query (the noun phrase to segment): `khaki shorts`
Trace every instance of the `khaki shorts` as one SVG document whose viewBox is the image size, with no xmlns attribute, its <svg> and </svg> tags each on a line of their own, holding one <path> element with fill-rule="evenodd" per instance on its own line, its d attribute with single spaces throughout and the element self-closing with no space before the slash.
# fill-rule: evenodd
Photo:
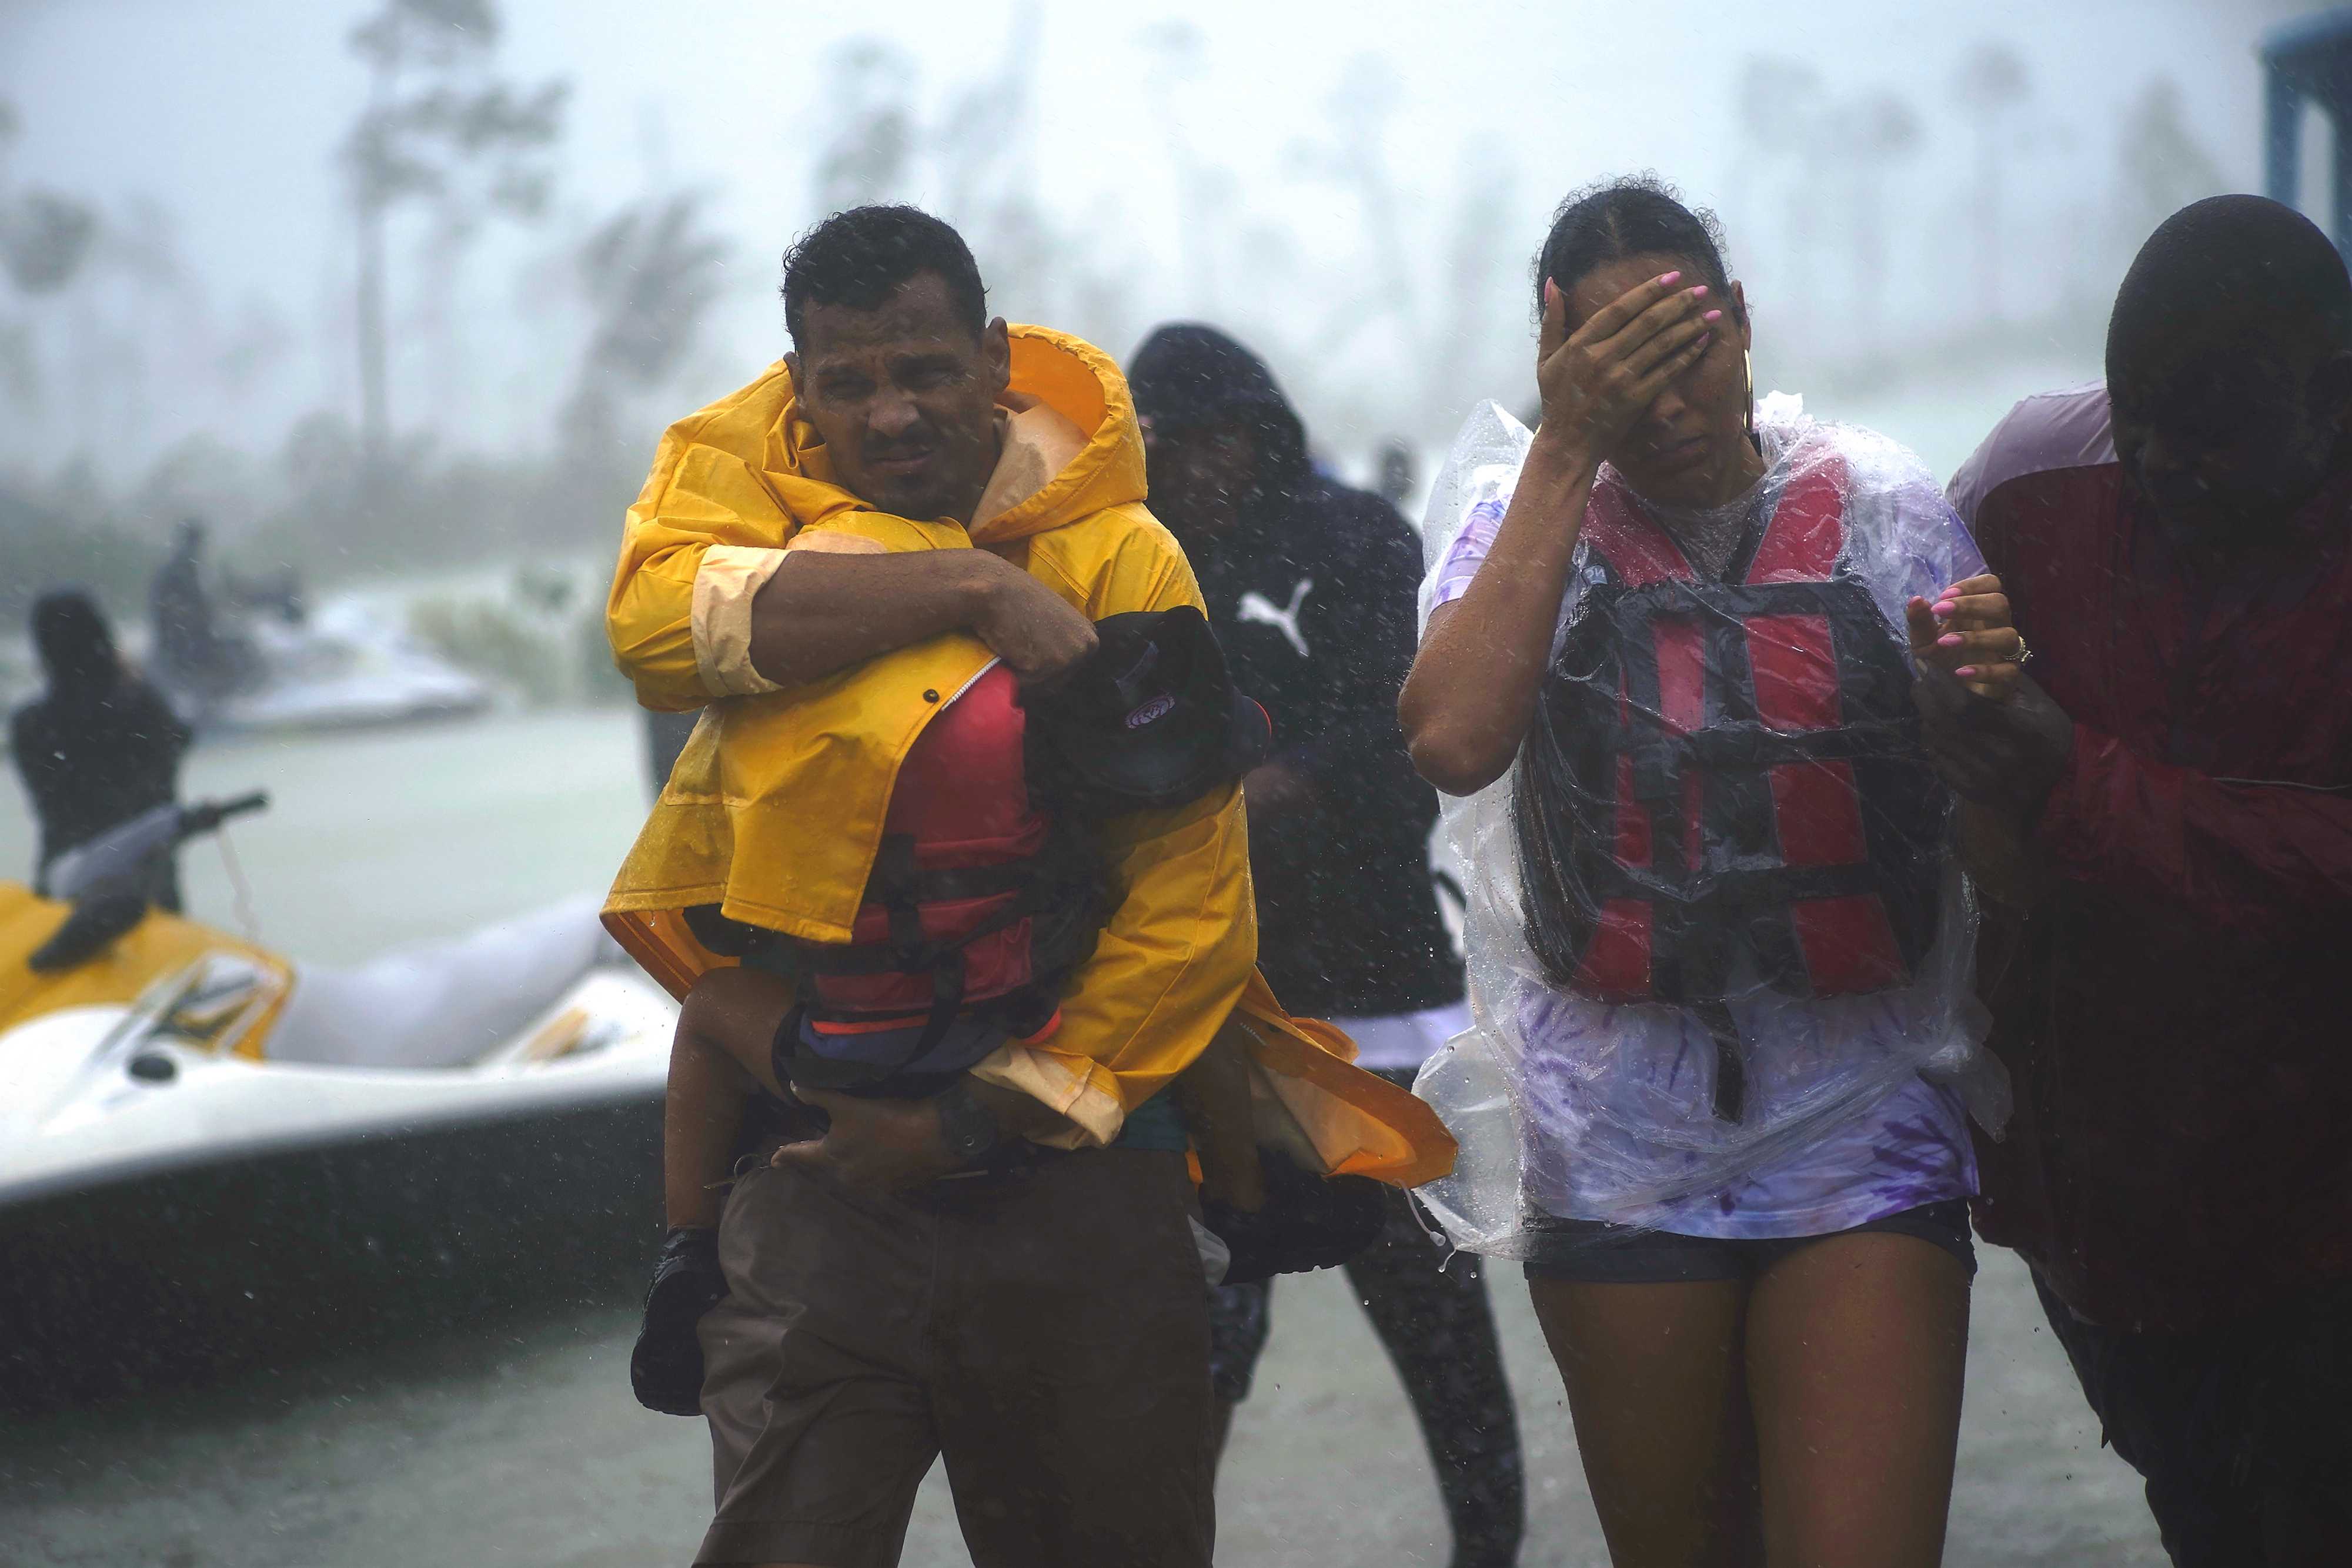
<svg viewBox="0 0 2352 1568">
<path fill-rule="evenodd" d="M 1050 1158 L 1010 1172 L 948 1180 L 888 1198 L 848 1192 L 826 1176 L 760 1167 L 737 1186 L 726 1204 L 719 1242 L 730 1293 L 700 1324 L 708 1372 L 702 1399 L 714 1443 L 717 1511 L 698 1563 L 814 1563 L 825 1568 L 891 1568 L 898 1560 L 919 1482 L 941 1456 L 975 1568 L 1208 1568 L 1214 1533 L 1207 1320 L 1183 1155 L 1117 1148 Z"/>
</svg>

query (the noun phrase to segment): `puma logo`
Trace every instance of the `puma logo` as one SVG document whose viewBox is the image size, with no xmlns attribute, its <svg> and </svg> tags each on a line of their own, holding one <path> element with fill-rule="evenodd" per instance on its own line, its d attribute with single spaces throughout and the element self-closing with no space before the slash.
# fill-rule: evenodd
<svg viewBox="0 0 2352 1568">
<path fill-rule="evenodd" d="M 1310 649 L 1299 628 L 1298 618 L 1305 600 L 1314 587 L 1313 578 L 1301 578 L 1294 587 L 1286 609 L 1277 609 L 1272 601 L 1255 591 L 1245 591 L 1239 601 L 1237 619 L 1244 622 L 1260 622 L 1276 627 L 1301 657 L 1309 656 Z"/>
</svg>

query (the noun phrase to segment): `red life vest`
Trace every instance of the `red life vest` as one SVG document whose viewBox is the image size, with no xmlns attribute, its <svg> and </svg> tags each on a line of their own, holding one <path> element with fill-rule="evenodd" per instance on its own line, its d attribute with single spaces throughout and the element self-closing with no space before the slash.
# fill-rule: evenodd
<svg viewBox="0 0 2352 1568">
<path fill-rule="evenodd" d="M 1834 459 L 1805 465 L 1719 582 L 1702 580 L 1675 544 L 1614 480 L 1594 486 L 1581 533 L 1600 570 L 1542 689 L 1514 790 L 1529 944 L 1551 980 L 1578 994 L 1616 1003 L 1664 1002 L 1702 1009 L 1723 1034 L 1743 971 L 1780 994 L 1801 998 L 1849 997 L 1907 985 L 1935 938 L 1949 798 L 1920 751 L 1906 646 L 1860 579 L 1838 566 L 1845 538 L 1845 467 Z"/>
<path fill-rule="evenodd" d="M 795 981 L 797 1008 L 779 1038 L 779 1071 L 807 1086 L 852 1089 L 886 1082 L 912 1091 L 926 1078 L 960 1072 L 1008 1039 L 1041 1039 L 1055 1027 L 1060 985 L 1089 956 L 1108 906 L 1089 849 L 1032 786 L 1033 747 L 1014 673 L 996 663 L 950 700 L 911 744 L 896 778 L 882 837 L 849 944 L 818 944 L 743 926 L 732 950 Z M 702 911 L 697 931 L 715 925 Z"/>
</svg>

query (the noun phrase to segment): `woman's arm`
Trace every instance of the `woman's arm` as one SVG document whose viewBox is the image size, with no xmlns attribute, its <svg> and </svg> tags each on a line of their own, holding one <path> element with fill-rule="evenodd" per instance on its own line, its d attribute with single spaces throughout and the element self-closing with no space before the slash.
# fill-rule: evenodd
<svg viewBox="0 0 2352 1568">
<path fill-rule="evenodd" d="M 1964 800 L 1958 804 L 1957 839 L 1961 865 L 1983 896 L 2017 910 L 2029 909 L 2042 901 L 2056 879 L 2031 854 L 2013 818 Z"/>
<path fill-rule="evenodd" d="M 1462 796 L 1486 786 L 1507 769 L 1530 721 L 1599 462 L 1664 390 L 1705 352 L 1722 311 L 1710 307 L 1706 285 L 1681 289 L 1679 271 L 1638 285 L 1568 332 L 1566 295 L 1547 278 L 1537 368 L 1544 415 L 1492 548 L 1462 600 L 1434 611 L 1398 706 L 1413 767 L 1440 791 Z"/>
<path fill-rule="evenodd" d="M 1399 716 L 1415 769 L 1433 785 L 1447 794 L 1467 795 L 1492 782 L 1508 768 L 1532 717 L 1598 462 L 1588 453 L 1538 433 L 1491 549 L 1462 599 L 1435 609 L 1400 698 Z"/>
</svg>

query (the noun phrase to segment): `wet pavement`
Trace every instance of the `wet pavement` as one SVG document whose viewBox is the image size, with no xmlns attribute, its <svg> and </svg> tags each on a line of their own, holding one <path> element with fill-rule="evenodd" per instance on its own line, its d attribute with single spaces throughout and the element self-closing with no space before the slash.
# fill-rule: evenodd
<svg viewBox="0 0 2352 1568">
<path fill-rule="evenodd" d="M 230 1385 L 10 1424 L 0 1442 L 0 1560 L 26 1568 L 141 1563 L 177 1568 L 406 1568 L 436 1562 L 618 1568 L 688 1561 L 708 1515 L 708 1460 L 699 1424 L 643 1413 L 628 1400 L 625 1367 L 635 1313 L 619 1302 L 472 1327 L 370 1354 L 250 1376 Z M 1443 1520 L 1414 1427 L 1385 1360 L 1337 1273 L 1283 1281 L 1256 1395 L 1240 1414 L 1221 1490 L 1220 1563 L 1283 1568 L 1346 1563 L 1444 1564 Z M 1954 1565 L 2159 1565 L 2164 1563 L 2129 1471 L 2101 1448 L 2015 1260 L 1990 1253 L 1980 1280 L 1948 1559 Z M 1527 1441 L 1531 1499 L 1528 1568 L 1606 1563 L 1558 1383 L 1518 1284 L 1506 1274 L 1496 1300 Z M 908 1568 L 965 1563 L 941 1476 L 933 1471 L 908 1541 Z"/>
<path fill-rule="evenodd" d="M 615 1568 L 688 1561 L 709 1510 L 708 1452 L 697 1424 L 643 1413 L 628 1398 L 625 1368 L 635 1309 L 619 1291 L 610 1301 L 550 1301 L 487 1321 L 458 1321 L 362 1356 L 302 1363 L 216 1385 L 37 1418 L 0 1418 L 0 1563 L 16 1568 L 134 1563 L 182 1568 L 406 1568 L 445 1563 Z M 239 829 L 238 850 L 268 937 L 297 942 L 299 955 L 349 961 L 401 939 L 450 932 L 593 886 L 620 855 L 642 810 L 633 715 L 618 710 L 201 750 L 192 763 L 192 796 L 266 785 L 278 794 L 271 818 Z M 1337 1273 L 1282 1281 L 1256 1395 L 1239 1416 L 1221 1492 L 1221 1563 L 1244 1565 L 1444 1564 L 1443 1520 L 1415 1427 L 1384 1357 Z M 1988 1250 L 1979 1280 L 1948 1562 L 1965 1568 L 2156 1568 L 2164 1562 L 2130 1472 L 2104 1449 L 2014 1259 Z M 1499 1270 L 1496 1302 L 1527 1439 L 1531 1491 L 1528 1568 L 1605 1563 L 1556 1375 L 1515 1272 Z M 925 1487 L 905 1558 L 911 1568 L 965 1563 L 938 1472 Z M 189 858 L 190 895 L 198 912 L 226 922 L 232 893 L 216 855 L 201 849 Z M 0 805 L 0 865 L 14 867 L 29 849 L 14 797 Z"/>
</svg>

